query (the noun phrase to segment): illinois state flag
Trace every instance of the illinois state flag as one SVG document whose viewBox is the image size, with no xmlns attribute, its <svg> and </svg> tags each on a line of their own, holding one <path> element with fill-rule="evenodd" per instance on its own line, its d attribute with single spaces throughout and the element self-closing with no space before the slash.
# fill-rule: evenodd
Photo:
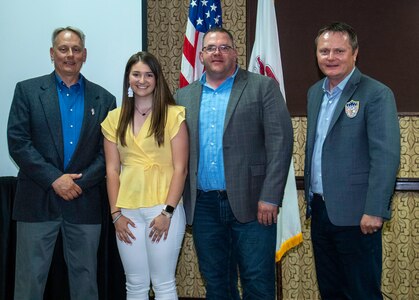
<svg viewBox="0 0 419 300">
<path fill-rule="evenodd" d="M 199 53 L 202 48 L 202 39 L 205 32 L 212 27 L 222 27 L 222 22 L 221 5 L 220 0 L 190 0 L 189 13 L 186 30 L 183 47 L 183 52 L 181 66 L 180 83 L 180 87 L 183 87 L 200 78 L 203 72 L 203 66 L 199 59 Z"/>
<path fill-rule="evenodd" d="M 255 41 L 250 60 L 248 70 L 255 73 L 259 73 L 273 78 L 279 83 L 281 91 L 285 99 L 285 94 L 281 58 L 274 3 L 273 0 L 258 0 L 258 2 Z M 292 160 L 285 189 L 283 204 L 279 214 L 277 225 L 277 243 L 276 262 L 280 261 L 285 252 L 302 242 L 302 236 L 297 193 L 293 163 Z"/>
</svg>

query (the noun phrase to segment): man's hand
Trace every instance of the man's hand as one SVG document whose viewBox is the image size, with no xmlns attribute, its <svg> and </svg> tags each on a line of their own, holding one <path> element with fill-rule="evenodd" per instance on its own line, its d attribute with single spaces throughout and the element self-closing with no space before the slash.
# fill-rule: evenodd
<svg viewBox="0 0 419 300">
<path fill-rule="evenodd" d="M 265 226 L 270 225 L 273 223 L 277 223 L 278 209 L 279 208 L 275 205 L 260 201 L 258 203 L 258 215 L 257 213 L 259 223 L 265 225 Z"/>
<path fill-rule="evenodd" d="M 360 224 L 361 230 L 363 234 L 370 234 L 374 233 L 382 227 L 383 223 L 383 219 L 381 217 L 366 215 L 368 214 L 364 214 L 361 220 Z"/>
<path fill-rule="evenodd" d="M 55 193 L 61 197 L 65 200 L 69 201 L 79 197 L 82 192 L 82 189 L 73 181 L 82 177 L 82 174 L 63 174 L 63 175 L 55 180 L 52 184 L 52 188 L 54 189 Z"/>
</svg>

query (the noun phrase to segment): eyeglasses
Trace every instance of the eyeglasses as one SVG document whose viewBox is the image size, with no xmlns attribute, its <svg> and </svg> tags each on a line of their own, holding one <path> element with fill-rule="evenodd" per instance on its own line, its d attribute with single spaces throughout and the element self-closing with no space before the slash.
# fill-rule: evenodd
<svg viewBox="0 0 419 300">
<path fill-rule="evenodd" d="M 226 45 L 214 46 L 216 45 L 208 45 L 210 46 L 203 47 L 202 50 L 203 51 L 209 54 L 212 54 L 216 52 L 218 48 L 218 50 L 223 54 L 225 54 L 229 53 L 230 50 L 234 48 L 233 47 Z"/>
</svg>

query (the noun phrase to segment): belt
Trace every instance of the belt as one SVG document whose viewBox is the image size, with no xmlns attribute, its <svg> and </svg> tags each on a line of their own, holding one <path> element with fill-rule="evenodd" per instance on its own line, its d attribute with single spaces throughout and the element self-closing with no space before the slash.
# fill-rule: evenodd
<svg viewBox="0 0 419 300">
<path fill-rule="evenodd" d="M 217 193 L 218 196 L 225 198 L 227 198 L 227 191 L 225 190 L 208 190 L 210 191 L 197 190 L 200 191 L 202 193 Z"/>
<path fill-rule="evenodd" d="M 324 201 L 324 196 L 322 194 L 314 193 L 313 194 L 313 200 L 320 200 Z"/>
</svg>

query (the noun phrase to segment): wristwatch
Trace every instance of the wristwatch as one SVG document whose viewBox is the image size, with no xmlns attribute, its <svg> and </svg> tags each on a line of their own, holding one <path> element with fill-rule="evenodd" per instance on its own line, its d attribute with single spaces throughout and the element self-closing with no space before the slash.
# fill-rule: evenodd
<svg viewBox="0 0 419 300">
<path fill-rule="evenodd" d="M 165 205 L 163 209 L 162 210 L 161 214 L 165 216 L 170 219 L 172 218 L 174 210 L 175 210 L 175 208 L 169 205 Z"/>
<path fill-rule="evenodd" d="M 163 209 L 164 211 L 170 214 L 173 214 L 175 209 L 174 207 L 169 205 L 165 205 Z"/>
</svg>

